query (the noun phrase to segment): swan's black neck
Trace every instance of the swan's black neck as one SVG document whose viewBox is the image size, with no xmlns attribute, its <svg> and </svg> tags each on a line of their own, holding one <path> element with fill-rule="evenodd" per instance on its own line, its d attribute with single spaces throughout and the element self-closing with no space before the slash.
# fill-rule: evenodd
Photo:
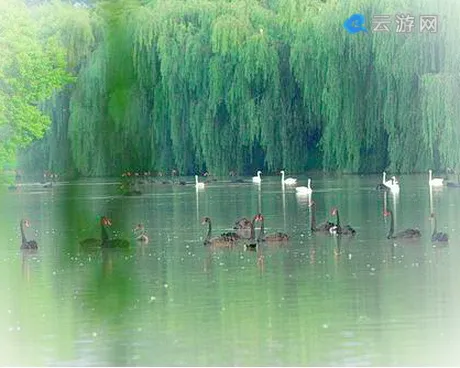
<svg viewBox="0 0 460 368">
<path fill-rule="evenodd" d="M 436 217 L 433 217 L 434 225 L 434 227 L 432 235 L 434 236 L 437 232 L 437 222 Z"/>
<path fill-rule="evenodd" d="M 25 238 L 24 225 L 23 220 L 21 220 L 20 224 L 20 228 L 22 240 L 22 243 L 26 243 L 27 241 L 26 236 Z"/>
<path fill-rule="evenodd" d="M 256 218 L 255 216 L 250 224 L 250 240 L 254 240 L 255 238 L 255 224 Z"/>
<path fill-rule="evenodd" d="M 338 209 L 336 209 L 336 213 L 337 223 L 336 225 L 338 230 L 340 229 L 340 224 L 339 213 Z"/>
<path fill-rule="evenodd" d="M 107 242 L 109 240 L 109 236 L 108 235 L 107 230 L 103 222 L 101 220 L 101 241 L 103 242 Z"/>
<path fill-rule="evenodd" d="M 146 231 L 145 227 L 138 227 L 134 230 L 139 234 L 143 234 L 147 232 Z"/>
<path fill-rule="evenodd" d="M 394 233 L 394 219 L 392 210 L 387 212 L 390 214 L 390 228 L 389 232 L 387 236 L 388 239 L 392 238 Z"/>
<path fill-rule="evenodd" d="M 260 231 L 258 237 L 257 241 L 258 240 L 259 241 L 263 240 L 264 234 L 264 220 L 262 216 L 261 222 L 261 226 Z"/>
<path fill-rule="evenodd" d="M 210 219 L 206 222 L 208 222 L 208 230 L 206 238 L 205 237 L 205 242 L 209 241 L 210 237 L 211 239 L 211 234 L 212 228 L 211 221 Z"/>
</svg>

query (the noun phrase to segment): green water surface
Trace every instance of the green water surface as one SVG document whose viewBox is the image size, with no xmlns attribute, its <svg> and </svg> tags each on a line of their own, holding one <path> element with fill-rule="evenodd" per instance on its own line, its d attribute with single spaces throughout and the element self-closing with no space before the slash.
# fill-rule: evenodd
<svg viewBox="0 0 460 368">
<path fill-rule="evenodd" d="M 23 187 L 20 192 L 0 192 L 0 340 L 2 365 L 105 365 L 281 366 L 458 365 L 460 325 L 460 226 L 459 221 L 460 189 L 446 188 L 430 192 L 426 176 L 402 176 L 400 196 L 378 192 L 374 187 L 382 178 L 350 176 L 335 178 L 313 176 L 312 198 L 300 197 L 289 187 L 283 191 L 278 178 L 263 177 L 262 185 L 212 182 L 198 192 L 193 185 L 150 184 L 141 186 L 141 197 L 123 197 L 118 194 L 116 180 L 97 180 L 63 184 L 47 190 L 38 185 Z M 206 228 L 200 223 L 203 216 L 211 216 L 215 236 L 230 228 L 237 217 L 254 215 L 260 210 L 264 214 L 266 231 L 285 231 L 292 237 L 288 245 L 264 246 L 257 252 L 245 252 L 242 247 L 212 250 L 202 245 Z M 98 216 L 103 214 L 112 218 L 114 235 L 133 240 L 130 250 L 81 251 L 77 240 L 99 236 Z M 316 202 L 318 220 L 328 219 L 331 207 L 338 206 L 342 224 L 350 223 L 357 231 L 356 237 L 351 239 L 309 233 L 310 198 Z M 394 210 L 397 229 L 419 227 L 423 234 L 422 240 L 405 242 L 386 240 L 390 220 L 382 215 L 385 206 Z M 433 247 L 429 237 L 432 230 L 429 214 L 436 211 L 439 228 L 449 233 L 451 239 L 448 247 Z M 28 238 L 38 240 L 39 252 L 32 254 L 20 251 L 19 220 L 29 218 Z M 150 240 L 147 245 L 135 244 L 131 230 L 138 221 L 145 224 Z"/>
</svg>

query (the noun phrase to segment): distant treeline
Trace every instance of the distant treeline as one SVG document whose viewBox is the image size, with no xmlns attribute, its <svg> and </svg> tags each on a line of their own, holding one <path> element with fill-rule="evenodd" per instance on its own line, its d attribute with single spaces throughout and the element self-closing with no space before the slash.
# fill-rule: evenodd
<svg viewBox="0 0 460 368">
<path fill-rule="evenodd" d="M 35 31 L 34 43 L 41 46 L 49 67 L 42 78 L 48 89 L 13 108 L 28 112 L 26 121 L 21 114 L 22 130 L 12 151 L 20 149 L 20 162 L 25 171 L 48 170 L 62 174 L 95 175 L 117 175 L 126 170 L 164 171 L 176 169 L 181 175 L 204 171 L 225 176 L 231 171 L 248 174 L 260 169 L 269 172 L 284 168 L 293 174 L 315 169 L 353 173 L 374 172 L 388 169 L 395 173 L 458 168 L 460 161 L 460 51 L 458 47 L 460 3 L 456 1 L 336 0 L 155 0 L 112 0 L 107 1 L 77 2 L 51 1 L 15 8 Z M 373 15 L 392 15 L 391 32 L 347 33 L 341 25 L 352 13 L 363 13 L 370 24 Z M 395 32 L 394 16 L 397 12 L 414 15 L 416 24 L 412 33 Z M 418 32 L 418 16 L 425 14 L 438 15 L 438 33 Z M 32 75 L 44 63 L 26 65 L 24 73 Z M 16 28 L 15 32 L 28 37 L 27 30 Z M 21 88 L 27 92 L 30 80 L 25 80 Z M 18 5 L 21 0 L 4 0 Z M 9 71 L 3 67 L 3 77 Z"/>
</svg>

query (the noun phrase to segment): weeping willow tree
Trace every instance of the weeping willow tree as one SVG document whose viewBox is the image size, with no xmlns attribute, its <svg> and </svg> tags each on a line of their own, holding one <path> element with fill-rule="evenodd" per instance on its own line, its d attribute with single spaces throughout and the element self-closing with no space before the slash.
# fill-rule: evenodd
<svg viewBox="0 0 460 368">
<path fill-rule="evenodd" d="M 47 104 L 46 111 L 52 115 L 53 125 L 45 139 L 34 143 L 24 156 L 29 165 L 37 168 L 37 158 L 44 159 L 50 169 L 57 171 L 73 170 L 83 175 L 111 175 L 127 169 L 168 171 L 175 168 L 185 175 L 206 169 L 216 174 L 226 174 L 230 170 L 249 172 L 258 169 L 273 171 L 283 168 L 297 173 L 313 168 L 346 172 L 370 172 L 388 168 L 392 171 L 411 172 L 434 168 L 457 167 L 460 153 L 457 147 L 460 137 L 456 102 L 460 65 L 455 40 L 459 32 L 455 16 L 460 9 L 454 1 L 334 0 L 271 0 L 118 1 L 99 1 L 94 8 L 76 8 L 56 1 L 42 6 L 43 32 L 56 35 L 67 50 L 68 68 L 78 79 Z M 397 33 L 394 28 L 388 33 L 373 32 L 350 35 L 341 26 L 350 13 L 362 12 L 370 20 L 372 15 L 405 13 L 415 15 L 428 14 L 439 15 L 439 33 Z"/>
<path fill-rule="evenodd" d="M 426 120 L 427 110 L 423 108 L 423 100 L 429 101 L 436 90 L 421 87 L 428 74 L 438 76 L 445 68 L 445 64 L 455 65 L 456 55 L 446 55 L 439 50 L 444 47 L 455 51 L 453 40 L 445 36 L 459 33 L 449 26 L 455 22 L 454 9 L 431 2 L 415 1 L 399 2 L 387 1 L 371 2 L 357 1 L 331 3 L 338 24 L 350 14 L 358 12 L 365 14 L 394 14 L 398 13 L 413 14 L 437 14 L 444 32 L 435 34 L 397 33 L 394 27 L 390 33 L 361 34 L 357 37 L 351 37 L 339 27 L 331 27 L 331 8 L 320 12 L 314 21 L 305 20 L 301 23 L 292 56 L 293 71 L 303 88 L 305 104 L 309 104 L 309 114 L 319 120 L 323 129 L 322 140 L 323 163 L 326 169 L 357 172 L 362 171 L 372 171 L 389 166 L 392 171 L 407 172 L 424 170 L 428 167 L 443 167 L 447 164 L 452 165 L 459 153 L 449 156 L 446 150 L 442 160 L 435 160 L 442 149 L 440 129 L 433 130 L 437 124 L 445 125 L 449 121 L 434 119 Z M 445 105 L 433 101 L 430 106 L 440 108 Z M 452 119 L 459 115 L 450 110 Z M 443 100 L 450 106 L 452 101 Z"/>
<path fill-rule="evenodd" d="M 431 39 L 425 40 L 427 46 L 425 56 L 431 67 L 420 77 L 421 109 L 422 113 L 421 126 L 425 146 L 429 155 L 429 159 L 458 171 L 460 167 L 460 128 L 459 124 L 460 112 L 460 107 L 458 103 L 458 98 L 460 91 L 460 54 L 457 47 L 460 30 L 460 25 L 456 22 L 454 14 L 458 14 L 458 3 L 449 0 L 443 6 L 444 14 L 451 14 L 440 18 L 443 22 L 440 36 L 446 41 L 442 43 L 434 43 Z M 432 12 L 436 14 L 436 7 Z"/>
<path fill-rule="evenodd" d="M 87 9 L 74 7 L 69 4 L 58 1 L 44 2 L 30 8 L 39 26 L 39 35 L 41 39 L 54 38 L 66 52 L 64 57 L 67 72 L 78 76 L 77 83 L 81 80 L 81 69 L 94 50 L 98 34 L 102 31 L 96 17 L 93 17 Z M 70 100 L 76 85 L 72 83 L 61 89 L 55 91 L 52 97 L 40 105 L 42 111 L 52 118 L 52 126 L 46 133 L 43 139 L 33 142 L 30 148 L 21 153 L 21 161 L 24 166 L 34 167 L 38 171 L 49 169 L 63 173 L 71 173 L 78 166 L 73 159 L 80 157 L 71 153 L 68 135 L 71 129 L 70 114 Z"/>
</svg>

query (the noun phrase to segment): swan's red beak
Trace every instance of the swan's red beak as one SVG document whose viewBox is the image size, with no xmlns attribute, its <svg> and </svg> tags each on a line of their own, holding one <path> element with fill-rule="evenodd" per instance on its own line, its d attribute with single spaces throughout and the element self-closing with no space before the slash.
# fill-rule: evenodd
<svg viewBox="0 0 460 368">
<path fill-rule="evenodd" d="M 315 203 L 316 202 L 312 201 L 309 203 L 309 207 L 311 207 L 315 205 Z"/>
<path fill-rule="evenodd" d="M 27 219 L 26 221 L 25 219 L 24 224 L 26 227 L 30 227 L 30 223 Z"/>
<path fill-rule="evenodd" d="M 389 216 L 390 213 L 388 211 L 384 211 L 384 216 Z"/>
<path fill-rule="evenodd" d="M 333 208 L 331 211 L 331 215 L 334 216 L 337 214 L 337 208 Z"/>
</svg>

